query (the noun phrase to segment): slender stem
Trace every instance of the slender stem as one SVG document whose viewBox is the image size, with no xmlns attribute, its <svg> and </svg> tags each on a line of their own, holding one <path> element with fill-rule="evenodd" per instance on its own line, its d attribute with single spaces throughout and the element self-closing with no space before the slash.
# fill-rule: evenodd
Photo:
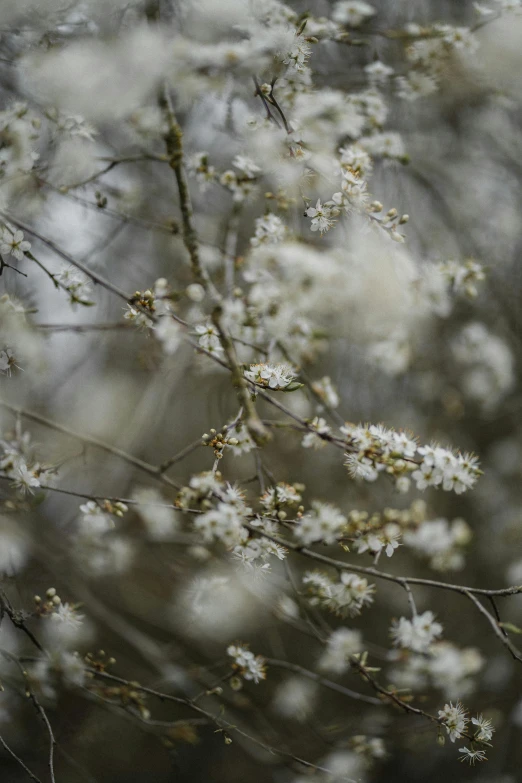
<svg viewBox="0 0 522 783">
<path fill-rule="evenodd" d="M 237 390 L 238 396 L 245 412 L 245 424 L 254 442 L 259 446 L 264 445 L 271 439 L 271 435 L 262 422 L 256 410 L 249 385 L 240 367 L 232 338 L 225 331 L 221 322 L 222 309 L 220 305 L 216 305 L 212 314 L 212 320 L 219 333 L 221 344 L 225 353 L 232 376 L 232 384 Z"/>
<path fill-rule="evenodd" d="M 130 686 L 134 689 L 150 695 L 162 701 L 170 701 L 178 704 L 183 705 L 208 719 L 218 727 L 218 731 L 225 731 L 232 734 L 235 733 L 247 739 L 268 752 L 272 755 L 277 755 L 289 758 L 299 763 L 308 768 L 330 773 L 330 770 L 319 765 L 314 764 L 284 750 L 275 748 L 252 736 L 235 725 L 225 720 L 221 717 L 216 716 L 202 708 L 190 699 L 163 693 L 158 691 L 138 684 L 104 672 L 99 672 L 93 669 L 89 669 L 90 673 L 97 677 L 122 684 L 126 686 Z M 355 781 L 351 781 L 348 783 L 355 783 Z"/>
<path fill-rule="evenodd" d="M 199 438 L 193 442 L 177 453 L 177 454 L 163 462 L 159 467 L 159 471 L 163 474 L 165 472 L 173 465 L 182 460 L 193 452 L 198 448 L 203 445 L 201 438 Z"/>
<path fill-rule="evenodd" d="M 98 273 L 88 268 L 80 261 L 76 259 L 53 242 L 31 227 L 14 217 L 9 213 L 2 209 L 0 214 L 20 229 L 30 235 L 36 238 L 53 251 L 57 255 L 86 274 L 90 279 L 124 300 L 129 301 L 130 297 L 123 291 L 114 284 L 106 279 Z M 29 254 L 30 260 L 35 260 L 32 254 Z"/>
<path fill-rule="evenodd" d="M 24 770 L 31 779 L 37 783 L 42 783 L 41 779 L 36 776 L 25 764 L 7 744 L 0 734 L 0 743 L 4 748 L 15 760 Z"/>
<path fill-rule="evenodd" d="M 404 579 L 400 582 L 404 588 L 407 594 L 408 601 L 413 618 L 417 615 L 417 611 L 413 593 L 409 585 L 407 580 Z"/>
<path fill-rule="evenodd" d="M 350 571 L 397 583 L 402 586 L 413 584 L 423 585 L 453 591 L 465 595 L 469 593 L 488 596 L 507 596 L 522 593 L 522 586 L 515 586 L 494 590 L 452 584 L 424 578 L 398 576 L 380 571 L 372 567 L 367 567 L 334 559 L 276 536 L 270 534 L 247 523 L 244 525 L 255 535 L 261 535 L 305 557 L 323 563 L 341 571 Z"/>
<path fill-rule="evenodd" d="M 294 672 L 314 681 L 328 689 L 349 697 L 349 698 L 374 705 L 381 706 L 382 702 L 380 699 L 353 691 L 339 684 L 325 678 L 313 671 L 308 670 L 301 666 L 284 660 L 280 660 L 269 658 L 265 658 L 267 665 L 272 667 L 286 669 Z"/>
<path fill-rule="evenodd" d="M 15 414 L 19 415 L 77 439 L 87 444 L 108 452 L 148 474 L 153 476 L 164 483 L 174 488 L 178 489 L 178 485 L 169 478 L 161 474 L 160 468 L 131 455 L 119 448 L 91 436 L 78 432 L 36 413 L 10 404 L 0 399 L 0 405 Z"/>
<path fill-rule="evenodd" d="M 511 641 L 509 637 L 502 629 L 495 618 L 487 611 L 483 605 L 470 590 L 465 590 L 464 593 L 475 605 L 479 611 L 487 620 L 490 624 L 496 636 L 507 649 L 515 660 L 522 662 L 522 654 L 518 649 Z"/>
<path fill-rule="evenodd" d="M 107 323 L 75 324 L 44 324 L 37 323 L 33 325 L 35 328 L 50 332 L 74 332 L 81 333 L 83 332 L 98 331 L 127 330 L 127 331 L 132 328 L 132 324 L 126 321 L 121 322 Z"/>
<path fill-rule="evenodd" d="M 12 606 L 7 596 L 2 589 L 0 591 L 0 620 L 3 612 L 5 612 L 15 627 L 23 632 L 31 641 L 36 648 L 41 652 L 45 652 L 44 649 L 38 640 L 26 624 L 21 613 L 15 610 Z"/>
<path fill-rule="evenodd" d="M 188 184 L 183 164 L 183 133 L 173 111 L 166 86 L 161 92 L 158 100 L 168 124 L 167 132 L 164 137 L 169 163 L 174 172 L 177 184 L 182 218 L 183 240 L 189 254 L 193 275 L 196 282 L 208 289 L 208 279 L 201 265 L 199 254 L 199 248 Z"/>
<path fill-rule="evenodd" d="M 128 223 L 150 230 L 154 230 L 173 235 L 179 233 L 179 227 L 176 221 L 170 220 L 170 225 L 160 223 L 152 221 L 129 214 L 120 212 L 110 207 L 106 206 L 102 208 L 96 203 L 88 199 L 77 194 L 66 191 L 39 177 L 37 177 L 38 182 L 42 185 L 65 197 L 78 203 L 87 208 L 97 212 L 99 214 L 122 222 L 123 224 Z"/>
</svg>

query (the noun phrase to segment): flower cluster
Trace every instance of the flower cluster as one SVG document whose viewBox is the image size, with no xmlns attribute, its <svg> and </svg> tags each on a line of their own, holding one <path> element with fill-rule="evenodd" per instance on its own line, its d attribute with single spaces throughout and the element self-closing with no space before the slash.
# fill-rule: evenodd
<svg viewBox="0 0 522 783">
<path fill-rule="evenodd" d="M 422 490 L 430 486 L 441 486 L 444 491 L 453 491 L 457 494 L 461 494 L 472 488 L 481 472 L 478 467 L 478 460 L 474 455 L 457 453 L 437 445 L 418 447 L 418 453 L 423 457 L 418 469 L 412 473 L 412 478 L 416 483 L 417 488 Z"/>
<path fill-rule="evenodd" d="M 335 22 L 352 27 L 358 27 L 364 22 L 376 13 L 375 8 L 362 0 L 340 0 L 335 4 L 332 16 Z"/>
<path fill-rule="evenodd" d="M 293 367 L 286 363 L 274 364 L 262 363 L 260 364 L 251 364 L 249 370 L 245 370 L 244 374 L 246 379 L 258 385 L 274 390 L 283 390 L 290 391 L 300 387 L 293 382 L 297 377 L 297 373 Z"/>
<path fill-rule="evenodd" d="M 315 394 L 319 396 L 324 403 L 330 408 L 338 408 L 340 400 L 338 393 L 329 376 L 325 376 L 319 380 L 312 383 L 311 386 Z"/>
<path fill-rule="evenodd" d="M 477 458 L 471 454 L 461 454 L 435 444 L 419 447 L 416 441 L 405 433 L 386 428 L 380 425 L 359 425 L 347 424 L 340 430 L 346 437 L 350 450 L 346 456 L 346 464 L 352 477 L 372 482 L 384 471 L 394 477 L 398 483 L 409 479 L 409 473 L 418 490 L 423 490 L 430 486 L 441 487 L 446 491 L 453 491 L 460 494 L 473 487 L 480 473 Z M 406 490 L 409 485 L 409 481 L 405 486 Z"/>
<path fill-rule="evenodd" d="M 157 320 L 153 329 L 153 333 L 162 345 L 163 350 L 166 355 L 171 356 L 177 351 L 182 339 L 182 335 L 180 326 L 173 317 L 173 300 L 174 296 L 166 279 L 160 278 L 154 283 L 154 306 Z"/>
<path fill-rule="evenodd" d="M 321 449 L 327 445 L 327 440 L 324 436 L 330 435 L 331 429 L 327 424 L 324 418 L 319 417 L 315 417 L 309 424 L 309 431 L 303 436 L 302 445 L 305 448 Z"/>
<path fill-rule="evenodd" d="M 271 570 L 271 565 L 268 561 L 273 557 L 281 561 L 285 559 L 287 555 L 287 549 L 281 545 L 262 535 L 262 531 L 274 536 L 277 532 L 277 528 L 276 524 L 267 520 L 252 520 L 252 526 L 258 528 L 260 535 L 249 539 L 243 543 L 236 546 L 233 551 L 233 557 L 235 561 L 240 563 L 243 568 L 255 576 L 266 576 Z"/>
<path fill-rule="evenodd" d="M 350 474 L 353 478 L 362 479 L 372 482 L 376 480 L 380 472 L 385 471 L 400 476 L 404 475 L 408 469 L 408 460 L 413 460 L 417 449 L 417 443 L 405 433 L 392 430 L 379 425 L 354 425 L 346 423 L 341 429 L 341 433 L 345 436 L 350 447 L 350 451 L 346 456 L 346 465 Z"/>
<path fill-rule="evenodd" d="M 257 684 L 262 680 L 266 679 L 266 670 L 265 659 L 261 656 L 256 656 L 244 645 L 230 645 L 227 649 L 227 653 L 233 660 L 233 667 L 246 681 L 252 681 Z"/>
<path fill-rule="evenodd" d="M 281 51 L 279 55 L 284 63 L 299 72 L 304 72 L 308 60 L 312 51 L 309 45 L 309 38 L 305 38 L 305 36 L 298 33 L 293 34 L 289 43 L 286 47 L 286 51 Z"/>
<path fill-rule="evenodd" d="M 406 55 L 411 65 L 407 75 L 397 77 L 396 82 L 398 96 L 404 100 L 413 101 L 431 94 L 436 91 L 444 75 L 444 70 L 450 60 L 461 57 L 468 57 L 476 52 L 479 44 L 477 39 L 468 27 L 457 27 L 447 24 L 436 24 L 425 29 L 416 24 L 409 24 L 406 31 L 415 40 L 406 47 Z"/>
<path fill-rule="evenodd" d="M 466 747 L 460 748 L 459 752 L 463 754 L 460 758 L 461 761 L 466 761 L 472 765 L 476 762 L 486 761 L 485 750 L 475 745 L 490 745 L 490 741 L 494 732 L 494 728 L 490 720 L 481 715 L 471 719 L 471 726 L 476 727 L 471 738 L 471 748 Z M 458 701 L 454 706 L 451 702 L 444 706 L 443 710 L 439 710 L 439 719 L 445 728 L 452 742 L 466 734 L 470 721 L 462 704 Z"/>
<path fill-rule="evenodd" d="M 374 585 L 369 584 L 366 579 L 355 574 L 343 570 L 338 581 L 334 581 L 327 575 L 321 572 L 315 571 L 306 573 L 303 577 L 303 582 L 307 587 L 311 606 L 321 606 L 340 616 L 358 616 L 364 607 L 372 603 L 375 590 Z"/>
<path fill-rule="evenodd" d="M 144 488 L 137 488 L 133 493 L 133 499 L 137 503 L 136 511 L 143 523 L 149 537 L 153 541 L 167 541 L 172 539 L 178 527 L 178 521 L 176 513 L 171 505 L 167 503 L 159 492 L 155 489 L 142 487 Z"/>
<path fill-rule="evenodd" d="M 448 734 L 451 742 L 455 742 L 456 739 L 462 737 L 466 731 L 469 720 L 467 713 L 462 704 L 458 701 L 455 705 L 451 702 L 444 706 L 443 710 L 439 710 L 438 715 Z"/>
<path fill-rule="evenodd" d="M 266 516 L 275 516 L 279 519 L 284 520 L 287 516 L 289 511 L 302 511 L 304 510 L 300 505 L 304 488 L 303 484 L 296 484 L 292 485 L 284 482 L 279 482 L 278 484 L 267 489 L 260 499 L 260 503 Z"/>
<path fill-rule="evenodd" d="M 93 304 L 90 298 L 92 290 L 92 286 L 90 281 L 83 272 L 72 266 L 65 266 L 55 277 L 61 285 L 69 294 L 71 305 L 80 304 L 85 306 L 89 306 Z"/>
<path fill-rule="evenodd" d="M 346 628 L 338 628 L 330 634 L 327 640 L 326 647 L 319 660 L 318 665 L 321 670 L 337 674 L 341 674 L 349 668 L 350 664 L 350 657 L 361 652 L 363 648 L 362 635 L 359 630 Z"/>
<path fill-rule="evenodd" d="M 219 502 L 216 507 L 196 517 L 194 521 L 194 529 L 201 534 L 204 541 L 209 542 L 216 540 L 220 540 L 229 548 L 246 541 L 248 537 L 248 530 L 243 526 L 244 518 L 239 509 L 233 505 L 223 502 Z"/>
<path fill-rule="evenodd" d="M 262 171 L 260 166 L 247 155 L 237 154 L 232 161 L 232 165 L 240 172 L 229 169 L 219 172 L 214 165 L 209 164 L 209 154 L 205 151 L 201 151 L 194 154 L 187 159 L 187 172 L 194 177 L 199 186 L 201 192 L 205 192 L 210 184 L 219 184 L 231 193 L 235 202 L 240 203 L 253 193 L 256 181 Z"/>
<path fill-rule="evenodd" d="M 101 505 L 95 501 L 89 501 L 84 504 L 80 505 L 79 509 L 82 515 L 79 521 L 78 528 L 80 535 L 91 537 L 97 537 L 115 529 L 115 524 L 110 513 L 103 509 Z"/>
<path fill-rule="evenodd" d="M 6 435 L 5 439 L 0 439 L 0 471 L 13 481 L 13 486 L 23 494 L 33 494 L 35 490 L 41 486 L 41 478 L 46 471 L 35 458 L 34 451 L 31 446 L 29 433 L 23 433 L 18 425 L 15 433 Z"/>
<path fill-rule="evenodd" d="M 255 444 L 250 435 L 246 426 L 241 422 L 239 422 L 231 427 L 227 427 L 228 443 L 230 448 L 235 455 L 238 456 L 244 453 L 249 453 L 255 448 Z"/>
<path fill-rule="evenodd" d="M 314 501 L 312 504 L 312 510 L 304 515 L 297 523 L 294 528 L 294 534 L 301 544 L 307 545 L 318 542 L 328 544 L 332 544 L 342 535 L 343 531 L 346 527 L 347 521 L 346 517 L 334 506 L 328 503 Z"/>
<path fill-rule="evenodd" d="M 429 559 L 429 564 L 431 568 L 442 571 L 451 570 L 457 570 L 463 567 L 464 563 L 462 548 L 469 543 L 471 536 L 471 530 L 465 521 L 459 518 L 450 522 L 444 518 L 422 520 L 415 529 L 404 531 L 403 538 L 403 543 L 412 550 Z"/>
<path fill-rule="evenodd" d="M 46 700 L 53 700 L 57 698 L 57 687 L 60 681 L 67 687 L 81 687 L 85 685 L 86 675 L 85 666 L 78 653 L 72 653 L 65 649 L 58 647 L 49 653 L 41 656 L 28 667 L 27 676 L 31 689 L 42 695 Z"/>
<path fill-rule="evenodd" d="M 399 525 L 394 522 L 388 522 L 378 531 L 371 531 L 355 538 L 354 543 L 354 547 L 359 554 L 369 552 L 376 556 L 380 555 L 381 551 L 385 551 L 387 556 L 391 557 L 400 544 L 399 539 L 401 535 L 401 529 Z"/>
<path fill-rule="evenodd" d="M 396 646 L 418 652 L 426 652 L 430 647 L 434 640 L 438 638 L 442 633 L 442 625 L 435 621 L 433 612 L 429 610 L 420 615 L 414 615 L 411 621 L 404 617 L 399 618 L 399 620 L 394 622 L 391 631 L 391 635 Z"/>
<path fill-rule="evenodd" d="M 404 236 L 397 229 L 408 222 L 409 218 L 407 214 L 400 215 L 397 209 L 392 208 L 383 215 L 383 204 L 371 198 L 366 179 L 371 174 L 373 167 L 373 161 L 369 153 L 392 159 L 404 160 L 405 154 L 402 140 L 397 135 L 380 133 L 361 137 L 358 142 L 339 149 L 339 159 L 335 161 L 334 171 L 341 174 L 341 190 L 334 193 L 331 199 L 323 203 L 319 198 L 316 205 L 307 209 L 305 215 L 312 219 L 310 227 L 312 231 L 318 231 L 322 234 L 329 230 L 342 212 L 349 214 L 356 213 L 364 216 L 374 225 L 385 231 L 391 239 L 399 243 L 404 242 Z M 365 100 L 361 100 L 362 105 L 367 103 L 368 95 Z"/>
<path fill-rule="evenodd" d="M 201 191 L 205 191 L 210 183 L 214 182 L 216 179 L 216 168 L 208 163 L 208 153 L 203 151 L 194 154 L 187 158 L 187 172 L 194 177 L 200 187 Z"/>
<path fill-rule="evenodd" d="M 450 345 L 451 353 L 459 368 L 460 386 L 465 397 L 479 404 L 484 411 L 492 410 L 506 395 L 513 387 L 515 383 L 514 357 L 510 347 L 503 338 L 494 334 L 484 323 L 473 321 L 464 325 L 454 337 Z"/>
<path fill-rule="evenodd" d="M 129 321 L 136 324 L 136 326 L 143 329 L 152 328 L 153 321 L 150 315 L 154 315 L 156 311 L 155 295 L 152 290 L 148 289 L 142 292 L 136 291 L 127 305 L 125 309 L 124 318 Z"/>
<path fill-rule="evenodd" d="M 387 755 L 384 743 L 382 739 L 377 737 L 369 738 L 365 735 L 353 735 L 349 741 L 349 747 L 354 750 L 357 754 L 364 756 L 369 761 L 375 759 L 382 759 Z"/>
<path fill-rule="evenodd" d="M 275 244 L 285 239 L 287 229 L 283 221 L 275 214 L 270 212 L 261 217 L 255 219 L 255 236 L 251 238 L 250 243 L 254 248 L 263 243 L 270 244 Z"/>
<path fill-rule="evenodd" d="M 132 545 L 127 537 L 121 534 L 113 517 L 120 519 L 127 513 L 128 507 L 124 502 L 110 500 L 98 501 L 90 500 L 79 507 L 81 514 L 76 525 L 75 550 L 75 557 L 82 568 L 93 574 L 116 573 L 125 571 L 131 564 L 134 553 Z"/>
<path fill-rule="evenodd" d="M 44 600 L 38 594 L 34 597 L 36 617 L 49 618 L 51 624 L 46 624 L 45 631 L 48 642 L 54 647 L 70 647 L 78 642 L 83 629 L 84 615 L 77 611 L 78 607 L 62 601 L 55 588 L 49 588 L 46 592 Z"/>
<path fill-rule="evenodd" d="M 446 641 L 433 641 L 427 652 L 415 653 L 402 648 L 391 653 L 392 659 L 400 662 L 389 673 L 390 680 L 398 687 L 407 689 L 417 692 L 422 692 L 430 687 L 439 689 L 446 699 L 454 699 L 466 696 L 473 692 L 475 685 L 473 678 L 482 668 L 484 664 L 484 659 L 476 648 L 466 648 L 460 649 L 450 642 Z"/>
<path fill-rule="evenodd" d="M 453 290 L 459 294 L 463 294 L 469 298 L 474 299 L 478 294 L 477 285 L 485 280 L 485 274 L 482 265 L 473 259 L 469 259 L 462 263 L 452 260 L 439 263 L 439 268 L 449 282 Z"/>
<path fill-rule="evenodd" d="M 207 510 L 211 507 L 213 499 L 217 497 L 224 497 L 226 492 L 226 486 L 221 474 L 218 470 L 214 471 L 206 471 L 192 476 L 189 482 L 189 486 L 186 486 L 181 489 L 176 500 L 176 506 L 181 509 L 191 509 L 195 508 Z"/>
</svg>

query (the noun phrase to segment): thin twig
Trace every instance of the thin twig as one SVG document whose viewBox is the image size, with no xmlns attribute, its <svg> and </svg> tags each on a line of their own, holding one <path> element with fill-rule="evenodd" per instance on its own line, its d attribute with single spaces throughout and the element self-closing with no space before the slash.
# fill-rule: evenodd
<svg viewBox="0 0 522 783">
<path fill-rule="evenodd" d="M 508 635 L 505 633 L 496 620 L 485 608 L 481 602 L 472 593 L 470 589 L 463 592 L 475 605 L 479 611 L 488 621 L 497 637 L 508 650 L 513 658 L 522 663 L 522 654 L 518 649 L 511 641 Z"/>
<path fill-rule="evenodd" d="M 479 595 L 503 597 L 522 593 L 522 586 L 515 586 L 499 589 L 486 589 L 452 584 L 424 578 L 398 576 L 380 571 L 372 567 L 367 567 L 334 559 L 271 534 L 245 522 L 246 527 L 255 535 L 261 535 L 303 556 L 332 567 L 341 571 L 350 571 L 397 583 L 404 588 L 405 584 L 415 584 L 453 591 L 464 595 L 471 593 Z"/>
<path fill-rule="evenodd" d="M 24 770 L 31 779 L 37 783 L 42 783 L 41 779 L 36 776 L 25 764 L 7 744 L 0 734 L 0 742 L 4 748 L 15 760 Z"/>
<path fill-rule="evenodd" d="M 131 455 L 119 448 L 91 436 L 78 432 L 36 413 L 10 404 L 0 399 L 0 405 L 15 414 L 26 418 L 65 434 L 81 441 L 87 444 L 105 451 L 117 457 L 170 486 L 179 489 L 178 485 L 166 476 L 162 475 L 160 468 Z"/>
<path fill-rule="evenodd" d="M 382 705 L 382 700 L 353 691 L 339 684 L 325 678 L 313 671 L 308 670 L 301 666 L 287 661 L 269 658 L 265 658 L 267 665 L 272 667 L 286 669 L 292 671 L 318 683 L 328 689 L 349 697 L 349 698 L 370 704 L 380 706 Z"/>
</svg>

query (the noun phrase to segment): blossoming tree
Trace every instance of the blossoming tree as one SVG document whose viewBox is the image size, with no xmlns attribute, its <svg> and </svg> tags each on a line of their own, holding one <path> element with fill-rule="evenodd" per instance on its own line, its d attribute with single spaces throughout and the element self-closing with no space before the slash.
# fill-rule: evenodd
<svg viewBox="0 0 522 783">
<path fill-rule="evenodd" d="M 303 781 L 460 780 L 457 760 L 480 765 L 480 781 L 514 781 L 521 759 L 514 733 L 522 724 L 516 689 L 520 685 L 522 601 L 518 357 L 522 356 L 519 321 L 519 137 L 521 0 L 491 0 L 482 4 L 332 2 L 119 0 L 23 1 L 0 9 L 0 277 L 0 485 L 0 761 L 9 782 L 137 780 Z"/>
</svg>

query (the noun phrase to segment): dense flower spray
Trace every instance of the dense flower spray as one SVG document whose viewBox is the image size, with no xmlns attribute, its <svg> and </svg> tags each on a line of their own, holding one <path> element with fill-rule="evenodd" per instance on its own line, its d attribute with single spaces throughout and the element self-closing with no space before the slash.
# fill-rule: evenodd
<svg viewBox="0 0 522 783">
<path fill-rule="evenodd" d="M 445 775 L 446 751 L 470 766 L 495 757 L 495 775 L 522 714 L 518 695 L 521 573 L 520 536 L 519 244 L 520 173 L 518 133 L 521 1 L 493 0 L 452 9 L 436 0 L 412 11 L 354 0 L 310 4 L 235 0 L 24 2 L 0 9 L 0 279 L 0 749 L 7 776 L 59 781 L 76 772 L 86 779 L 170 779 L 173 763 L 207 779 L 226 766 L 231 779 L 305 781 L 380 781 L 391 774 L 383 759 L 418 778 Z M 406 727 L 408 717 L 434 741 L 415 756 Z M 98 736 L 116 736 L 121 747 L 98 752 Z M 39 717 L 34 727 L 21 728 L 28 709 Z M 49 747 L 40 760 L 42 727 Z"/>
</svg>

